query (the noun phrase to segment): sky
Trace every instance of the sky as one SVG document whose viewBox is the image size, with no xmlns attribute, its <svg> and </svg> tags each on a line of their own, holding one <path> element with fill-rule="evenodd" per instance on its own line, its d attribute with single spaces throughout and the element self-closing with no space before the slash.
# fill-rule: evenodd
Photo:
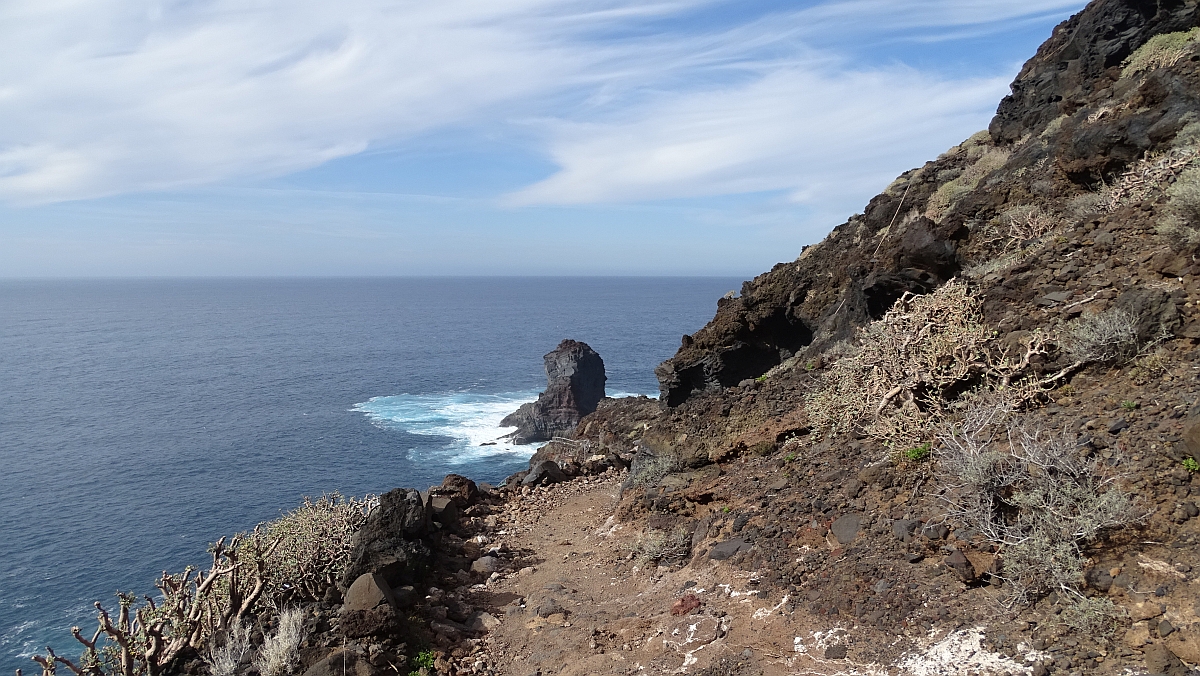
<svg viewBox="0 0 1200 676">
<path fill-rule="evenodd" d="M 1086 4 L 1077 0 L 437 0 L 17 0 L 0 5 L 0 277 L 505 275 L 754 275 L 798 254 L 857 211 L 897 176 L 985 128 L 1021 65 L 1059 22 Z"/>
</svg>

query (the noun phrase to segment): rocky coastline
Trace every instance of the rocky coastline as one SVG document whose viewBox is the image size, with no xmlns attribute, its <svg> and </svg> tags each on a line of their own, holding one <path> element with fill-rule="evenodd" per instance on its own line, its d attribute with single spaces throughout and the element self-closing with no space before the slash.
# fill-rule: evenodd
<svg viewBox="0 0 1200 676">
<path fill-rule="evenodd" d="M 287 673 L 308 676 L 411 674 L 1024 674 L 1196 674 L 1200 663 L 1200 286 L 1200 10 L 1191 0 L 1096 0 L 1060 26 L 1022 70 L 988 130 L 901 177 L 824 240 L 718 301 L 715 318 L 658 368 L 661 398 L 604 398 L 603 361 L 588 346 L 568 340 L 546 356 L 547 392 L 509 418 L 520 439 L 545 441 L 525 470 L 495 487 L 452 474 L 430 490 L 395 489 L 361 510 L 318 593 L 286 596 L 303 616 L 304 630 Z M 216 624 L 204 645 L 188 643 L 166 663 L 117 659 L 127 676 L 164 673 L 267 676 L 256 657 L 280 630 L 280 612 L 252 603 Z M 225 674 L 214 669 L 213 648 L 231 644 L 243 618 L 253 628 L 246 648 Z M 100 667 L 53 658 L 42 664 L 98 676 Z M 235 567 L 216 553 L 212 570 Z"/>
</svg>

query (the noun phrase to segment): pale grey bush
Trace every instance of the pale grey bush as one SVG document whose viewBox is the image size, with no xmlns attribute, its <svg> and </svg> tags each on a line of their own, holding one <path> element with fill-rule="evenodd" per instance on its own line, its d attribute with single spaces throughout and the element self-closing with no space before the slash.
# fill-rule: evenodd
<svg viewBox="0 0 1200 676">
<path fill-rule="evenodd" d="M 1166 214 L 1158 223 L 1157 232 L 1164 237 L 1172 248 L 1178 251 L 1193 251 L 1200 247 L 1200 168 L 1191 168 L 1182 172 L 1167 191 L 1168 200 Z"/>
<path fill-rule="evenodd" d="M 1107 638 L 1111 637 L 1121 625 L 1127 613 L 1123 608 L 1114 604 L 1111 599 L 1102 597 L 1081 599 L 1067 607 L 1061 614 L 1061 619 L 1071 628 L 1081 634 L 1094 637 Z"/>
<path fill-rule="evenodd" d="M 250 629 L 248 624 L 240 621 L 236 621 L 228 630 L 224 644 L 218 647 L 211 647 L 204 659 L 209 666 L 212 676 L 233 676 L 242 660 L 250 649 Z"/>
<path fill-rule="evenodd" d="M 679 460 L 672 455 L 664 453 L 654 454 L 643 448 L 635 455 L 631 464 L 629 477 L 626 481 L 626 487 L 641 486 L 657 486 L 669 474 L 680 468 Z"/>
<path fill-rule="evenodd" d="M 304 618 L 303 611 L 297 607 L 280 611 L 278 618 L 278 625 L 276 633 L 265 638 L 264 642 L 253 662 L 254 666 L 262 676 L 282 676 L 292 671 L 298 662 L 300 644 L 305 637 Z"/>
<path fill-rule="evenodd" d="M 1081 456 L 1074 436 L 1068 433 L 1051 433 L 1030 424 L 1015 413 L 1015 400 L 1006 401 L 999 395 L 981 398 L 956 425 L 944 427 L 940 435 L 939 467 L 944 471 L 942 498 L 947 504 L 949 517 L 960 521 L 1001 547 L 1002 578 L 1008 582 L 1010 601 L 1024 604 L 1054 589 L 1082 598 L 1078 591 L 1083 571 L 1083 547 L 1107 530 L 1124 527 L 1140 518 L 1129 495 L 1118 487 L 1118 476 L 1101 462 Z"/>
<path fill-rule="evenodd" d="M 1120 308 L 1113 308 L 1106 311 L 1082 316 L 1065 329 L 1063 339 L 1063 348 L 1077 361 L 1092 363 L 1123 363 L 1137 356 L 1139 347 L 1137 320 L 1131 313 Z"/>
</svg>

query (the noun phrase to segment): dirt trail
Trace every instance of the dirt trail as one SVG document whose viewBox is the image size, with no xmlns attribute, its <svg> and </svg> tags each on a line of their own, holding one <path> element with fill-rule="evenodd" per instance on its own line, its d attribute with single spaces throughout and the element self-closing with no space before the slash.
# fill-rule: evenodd
<svg viewBox="0 0 1200 676">
<path fill-rule="evenodd" d="M 509 576 L 497 576 L 472 590 L 477 600 L 489 599 L 501 622 L 484 640 L 484 651 L 498 673 L 522 676 L 650 673 L 735 674 L 943 674 L 953 664 L 955 673 L 1010 674 L 1030 673 L 1026 667 L 980 650 L 969 632 L 960 632 L 931 651 L 924 649 L 944 635 L 894 646 L 898 652 L 910 646 L 923 653 L 940 651 L 946 654 L 910 658 L 905 669 L 856 664 L 845 658 L 845 645 L 870 638 L 862 629 L 830 618 L 814 618 L 785 593 L 758 591 L 756 575 L 725 563 L 698 556 L 685 566 L 645 566 L 630 547 L 638 539 L 637 522 L 622 525 L 613 517 L 625 473 L 606 475 L 533 490 L 508 505 L 500 517 L 493 546 L 536 555 L 532 564 Z"/>
</svg>

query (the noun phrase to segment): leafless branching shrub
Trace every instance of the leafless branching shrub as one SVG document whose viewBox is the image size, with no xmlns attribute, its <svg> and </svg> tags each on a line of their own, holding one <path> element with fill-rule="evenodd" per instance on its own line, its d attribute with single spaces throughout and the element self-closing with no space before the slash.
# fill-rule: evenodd
<svg viewBox="0 0 1200 676">
<path fill-rule="evenodd" d="M 300 644 L 305 636 L 303 611 L 297 607 L 280 611 L 277 620 L 278 627 L 275 633 L 267 637 L 252 664 L 262 676 L 282 676 L 292 671 L 298 662 Z"/>
<path fill-rule="evenodd" d="M 1137 162 L 1124 173 L 1110 186 L 1100 191 L 1102 213 L 1112 213 L 1125 204 L 1138 202 L 1154 196 L 1162 195 L 1183 171 L 1194 164 L 1200 156 L 1200 148 L 1189 146 L 1170 149 L 1164 152 L 1148 154 L 1144 159 Z"/>
<path fill-rule="evenodd" d="M 1139 343 L 1136 317 L 1121 308 L 1113 308 L 1103 312 L 1082 316 L 1066 328 L 1063 342 L 1066 349 L 1075 359 L 1085 362 L 1112 363 L 1123 363 L 1135 357 L 1139 350 Z"/>
<path fill-rule="evenodd" d="M 1018 243 L 1039 239 L 1058 227 L 1060 223 L 1055 217 L 1036 206 L 1028 205 L 1020 205 L 1007 210 L 1002 214 L 1001 219 L 1007 230 L 1006 234 L 1010 243 Z"/>
<path fill-rule="evenodd" d="M 84 647 L 84 655 L 77 665 L 48 650 L 47 656 L 34 658 L 43 668 L 43 676 L 53 676 L 56 664 L 65 666 L 78 676 L 109 674 L 124 676 L 159 676 L 185 648 L 203 652 L 211 636 L 218 632 L 226 633 L 255 613 L 263 601 L 277 603 L 296 598 L 310 599 L 338 577 L 349 562 L 349 541 L 376 501 L 372 498 L 361 500 L 347 499 L 335 494 L 310 502 L 277 520 L 258 525 L 253 531 L 218 540 L 209 549 L 213 563 L 205 572 L 189 568 L 178 574 L 164 573 L 156 583 L 159 598 L 145 597 L 140 600 L 133 594 L 118 594 L 118 607 L 115 617 L 97 602 L 98 629 L 90 640 L 76 626 L 71 632 Z"/>
<path fill-rule="evenodd" d="M 982 399 L 968 410 L 959 424 L 944 426 L 940 432 L 939 466 L 944 472 L 942 497 L 947 503 L 949 516 L 966 524 L 1002 548 L 1003 577 L 1009 584 L 1010 600 L 1023 604 L 1051 590 L 1061 590 L 1078 598 L 1083 566 L 1082 547 L 1106 530 L 1125 526 L 1139 519 L 1131 499 L 1117 484 L 1119 477 L 1104 463 L 1081 456 L 1074 437 L 1066 433 L 1054 434 L 1032 426 L 1015 413 L 1012 401 Z"/>
<path fill-rule="evenodd" d="M 821 386 L 806 396 L 806 407 L 813 425 L 822 433 L 844 434 L 857 425 L 893 449 L 912 448 L 932 439 L 932 431 L 950 405 L 963 392 L 982 386 L 1010 389 L 1030 376 L 1030 357 L 1046 352 L 1047 339 L 1040 333 L 1031 334 L 1020 355 L 1010 354 L 995 341 L 995 332 L 983 324 L 977 302 L 962 281 L 950 281 L 931 294 L 922 296 L 904 295 L 883 318 L 865 327 L 859 335 L 860 350 L 837 361 L 825 372 Z"/>
</svg>

